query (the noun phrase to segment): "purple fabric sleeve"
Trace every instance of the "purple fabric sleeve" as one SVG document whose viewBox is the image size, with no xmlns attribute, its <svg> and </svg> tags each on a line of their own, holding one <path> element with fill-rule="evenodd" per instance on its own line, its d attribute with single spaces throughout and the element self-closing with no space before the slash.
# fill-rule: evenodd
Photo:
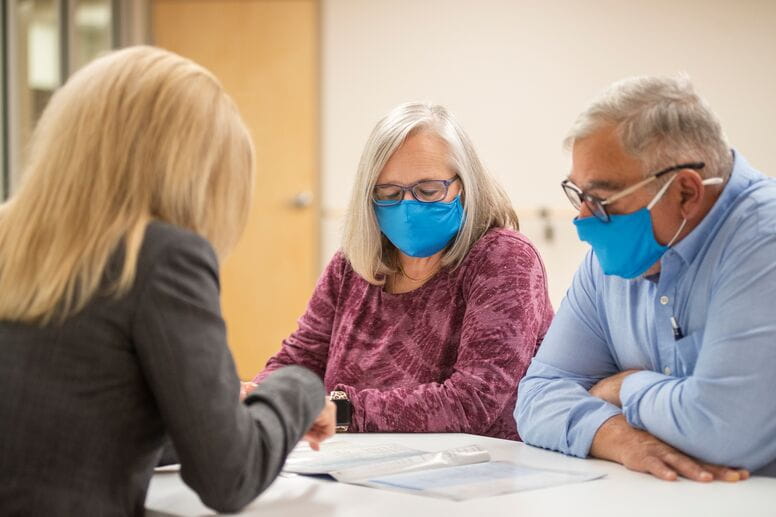
<svg viewBox="0 0 776 517">
<path fill-rule="evenodd" d="M 293 334 L 283 341 L 280 351 L 270 359 L 264 369 L 252 381 L 258 384 L 272 372 L 287 365 L 298 365 L 303 366 L 317 374 L 322 379 L 325 375 L 328 352 L 339 295 L 339 287 L 342 281 L 342 271 L 346 263 L 338 253 L 333 260 L 329 263 L 318 281 L 305 313 L 298 321 L 298 328 Z"/>
<path fill-rule="evenodd" d="M 296 363 L 322 375 L 326 388 L 346 390 L 354 408 L 351 430 L 358 432 L 465 432 L 519 440 L 513 416 L 518 385 L 549 326 L 553 312 L 548 299 L 545 270 L 535 249 L 523 235 L 506 229 L 492 229 L 473 246 L 459 268 L 445 268 L 420 288 L 409 293 L 389 294 L 380 287 L 369 284 L 353 272 L 343 254 L 336 254 L 324 272 L 296 332 L 284 341 L 280 352 L 269 361 L 266 369 L 254 379 L 258 382 L 279 366 Z"/>
</svg>

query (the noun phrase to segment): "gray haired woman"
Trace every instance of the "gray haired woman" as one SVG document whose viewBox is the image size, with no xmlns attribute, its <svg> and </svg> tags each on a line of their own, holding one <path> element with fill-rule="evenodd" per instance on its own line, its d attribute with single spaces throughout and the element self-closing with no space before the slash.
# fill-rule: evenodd
<svg viewBox="0 0 776 517">
<path fill-rule="evenodd" d="M 428 432 L 465 432 L 519 440 L 513 416 L 517 385 L 546 332 L 553 314 L 547 293 L 545 269 L 533 245 L 518 230 L 518 220 L 506 195 L 484 169 L 467 135 L 443 107 L 413 102 L 395 108 L 379 121 L 368 140 L 361 159 L 345 223 L 343 244 L 322 275 L 299 326 L 254 381 L 259 383 L 271 372 L 285 365 L 300 364 L 320 374 L 338 405 L 338 426 L 349 431 Z"/>
</svg>

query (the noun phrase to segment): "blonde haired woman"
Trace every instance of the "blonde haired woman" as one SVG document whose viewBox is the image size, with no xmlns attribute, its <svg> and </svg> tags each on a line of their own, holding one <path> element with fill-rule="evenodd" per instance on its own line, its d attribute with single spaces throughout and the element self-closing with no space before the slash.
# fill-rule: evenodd
<svg viewBox="0 0 776 517">
<path fill-rule="evenodd" d="M 351 431 L 438 432 L 465 432 L 519 440 L 513 416 L 517 386 L 548 328 L 553 312 L 548 299 L 545 271 L 534 246 L 517 231 L 517 218 L 507 197 L 485 171 L 464 131 L 442 106 L 414 103 L 398 106 L 378 122 L 367 143 L 360 162 L 346 221 L 342 250 L 331 261 L 320 280 L 299 326 L 254 381 L 261 384 L 269 373 L 287 364 L 303 365 L 320 374 L 338 406 L 338 425 Z"/>
<path fill-rule="evenodd" d="M 148 47 L 135 47 L 110 54 L 81 69 L 53 97 L 36 127 L 22 186 L 0 213 L 0 447 L 0 505 L 7 514 L 44 515 L 142 515 L 146 490 L 165 434 L 169 434 L 181 459 L 181 476 L 211 508 L 235 512 L 259 494 L 276 476 L 289 449 L 305 434 L 314 444 L 333 432 L 333 407 L 324 408 L 323 389 L 317 376 L 301 368 L 280 370 L 240 404 L 239 383 L 226 343 L 219 305 L 218 261 L 235 243 L 245 223 L 252 189 L 252 143 L 235 107 L 210 72 L 172 53 Z"/>
</svg>

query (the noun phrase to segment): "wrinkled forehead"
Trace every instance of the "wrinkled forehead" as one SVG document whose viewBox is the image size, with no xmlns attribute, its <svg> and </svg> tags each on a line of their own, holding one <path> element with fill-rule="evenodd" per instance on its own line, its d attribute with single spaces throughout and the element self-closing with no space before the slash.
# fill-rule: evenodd
<svg viewBox="0 0 776 517">
<path fill-rule="evenodd" d="M 585 191 L 613 192 L 631 185 L 644 178 L 643 166 L 640 160 L 625 152 L 618 133 L 614 127 L 605 127 L 592 133 L 586 137 L 575 141 L 572 148 L 572 161 L 571 170 L 568 177 L 576 186 Z"/>
<path fill-rule="evenodd" d="M 422 131 L 409 135 L 388 160 L 378 176 L 377 183 L 384 183 L 409 184 L 425 180 L 433 180 L 448 179 L 455 174 L 449 146 L 441 137 L 429 132 Z"/>
</svg>

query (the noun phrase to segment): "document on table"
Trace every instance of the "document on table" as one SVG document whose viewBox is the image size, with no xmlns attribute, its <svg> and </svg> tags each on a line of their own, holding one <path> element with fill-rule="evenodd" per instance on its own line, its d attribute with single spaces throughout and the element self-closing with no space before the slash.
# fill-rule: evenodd
<svg viewBox="0 0 776 517">
<path fill-rule="evenodd" d="M 179 472 L 180 470 L 180 465 L 181 464 L 177 463 L 176 464 L 172 464 L 160 466 L 155 467 L 154 471 L 155 473 L 172 472 Z"/>
<path fill-rule="evenodd" d="M 373 477 L 476 463 L 489 461 L 490 457 L 486 450 L 476 446 L 461 447 L 439 452 L 427 452 L 410 448 L 397 444 L 358 445 L 343 441 L 322 444 L 320 451 L 314 451 L 308 448 L 296 448 L 287 459 L 283 471 L 301 474 L 328 474 L 340 482 L 356 483 L 365 481 Z"/>
<path fill-rule="evenodd" d="M 283 470 L 288 473 L 309 474 L 328 474 L 338 481 L 376 488 L 400 491 L 455 500 L 463 500 L 592 480 L 604 475 L 593 473 L 555 471 L 522 466 L 511 462 L 491 461 L 487 451 L 475 445 L 451 449 L 439 452 L 428 452 L 388 443 L 369 445 L 355 444 L 344 441 L 322 444 L 320 451 L 316 452 L 304 446 L 297 447 L 289 457 Z"/>
<path fill-rule="evenodd" d="M 512 462 L 494 461 L 484 463 L 442 468 L 438 470 L 406 473 L 370 478 L 364 485 L 379 488 L 384 488 L 460 501 L 470 499 L 504 494 L 600 479 L 605 474 L 557 471 L 521 466 Z"/>
</svg>

